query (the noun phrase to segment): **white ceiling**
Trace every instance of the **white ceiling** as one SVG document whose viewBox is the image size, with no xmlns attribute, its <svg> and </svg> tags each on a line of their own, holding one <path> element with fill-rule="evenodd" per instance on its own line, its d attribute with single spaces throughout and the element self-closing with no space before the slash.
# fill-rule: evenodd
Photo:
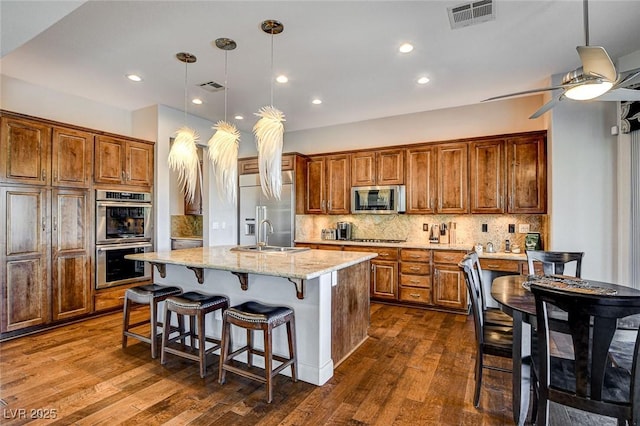
<svg viewBox="0 0 640 426">
<path fill-rule="evenodd" d="M 477 103 L 491 96 L 546 86 L 551 75 L 569 71 L 581 65 L 574 47 L 584 44 L 582 0 L 544 1 L 495 0 L 496 20 L 452 31 L 446 9 L 464 1 L 118 1 L 17 2 L 1 0 L 2 48 L 1 71 L 4 75 L 132 111 L 159 103 L 184 110 L 185 65 L 174 58 L 177 52 L 185 51 L 197 55 L 197 62 L 188 66 L 188 96 L 200 96 L 205 103 L 199 106 L 188 103 L 188 113 L 215 121 L 224 117 L 224 92 L 209 93 L 195 85 L 212 80 L 224 84 L 224 52 L 212 46 L 212 41 L 223 36 L 236 40 L 238 48 L 228 53 L 228 119 L 239 113 L 246 119 L 236 123 L 243 131 L 251 131 L 257 109 L 270 103 L 271 37 L 259 29 L 261 21 L 275 18 L 284 24 L 284 33 L 274 36 L 273 75 L 284 73 L 290 78 L 286 85 L 274 83 L 274 105 L 286 114 L 285 131 L 291 131 Z M 590 0 L 590 45 L 603 45 L 614 60 L 640 49 L 640 1 Z M 397 47 L 406 40 L 416 47 L 410 54 L 400 54 Z M 142 83 L 133 83 L 124 78 L 126 73 L 138 73 L 145 79 Z M 414 81 L 424 74 L 432 81 L 421 87 Z M 309 102 L 316 96 L 324 102 L 317 107 Z"/>
</svg>

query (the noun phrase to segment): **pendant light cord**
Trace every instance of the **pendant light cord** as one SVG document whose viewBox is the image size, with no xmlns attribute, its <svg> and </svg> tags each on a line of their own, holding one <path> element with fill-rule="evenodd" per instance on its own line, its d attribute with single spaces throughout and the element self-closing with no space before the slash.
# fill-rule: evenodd
<svg viewBox="0 0 640 426">
<path fill-rule="evenodd" d="M 589 27 L 588 6 L 588 0 L 584 0 L 583 3 L 584 22 L 585 38 L 585 46 L 589 46 Z"/>
<path fill-rule="evenodd" d="M 273 92 L 274 94 L 273 84 L 274 76 L 273 78 L 274 68 L 274 35 L 272 30 L 271 32 L 271 61 L 270 68 L 271 66 L 270 76 L 271 74 L 270 81 L 270 103 L 272 107 L 273 105 L 273 96 L 274 98 Z"/>
<path fill-rule="evenodd" d="M 187 121 L 187 106 L 188 102 L 187 101 L 188 97 L 187 92 L 187 86 L 188 62 L 185 61 L 185 69 L 184 90 L 184 122 L 186 127 Z"/>
<path fill-rule="evenodd" d="M 224 86 L 225 86 L 224 93 L 224 120 L 226 123 L 227 119 L 227 102 L 228 80 L 228 52 L 229 51 L 225 50 L 225 60 L 224 73 L 225 77 Z"/>
</svg>

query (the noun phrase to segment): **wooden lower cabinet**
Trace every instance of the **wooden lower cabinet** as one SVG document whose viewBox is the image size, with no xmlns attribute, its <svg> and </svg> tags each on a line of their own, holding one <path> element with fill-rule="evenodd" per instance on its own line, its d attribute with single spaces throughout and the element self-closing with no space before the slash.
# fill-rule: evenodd
<svg viewBox="0 0 640 426">
<path fill-rule="evenodd" d="M 464 257 L 465 252 L 461 251 L 435 251 L 433 258 L 433 301 L 434 305 L 443 308 L 463 311 L 467 311 L 468 307 L 466 286 L 463 274 L 458 265 L 459 261 Z"/>
<path fill-rule="evenodd" d="M 403 249 L 399 252 L 401 261 L 400 265 L 399 284 L 399 301 L 424 305 L 432 305 L 431 260 L 431 250 L 421 249 Z"/>
<path fill-rule="evenodd" d="M 49 221 L 48 210 L 50 191 L 45 188 L 31 187 L 0 187 L 0 221 L 3 225 L 0 252 L 1 295 L 0 322 L 0 332 L 5 333 L 29 327 L 46 324 L 51 321 L 51 300 L 50 281 L 48 275 L 49 266 L 48 225 Z"/>
</svg>

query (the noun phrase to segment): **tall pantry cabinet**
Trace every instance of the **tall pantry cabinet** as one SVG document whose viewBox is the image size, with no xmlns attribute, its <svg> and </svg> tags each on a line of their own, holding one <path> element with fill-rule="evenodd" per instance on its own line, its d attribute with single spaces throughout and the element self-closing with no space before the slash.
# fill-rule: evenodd
<svg viewBox="0 0 640 426">
<path fill-rule="evenodd" d="M 4 333 L 87 314 L 92 311 L 92 205 L 90 193 L 94 134 L 87 132 L 4 113 L 0 116 L 0 222 L 3 227 L 0 242 L 0 275 L 1 279 L 0 332 Z"/>
</svg>

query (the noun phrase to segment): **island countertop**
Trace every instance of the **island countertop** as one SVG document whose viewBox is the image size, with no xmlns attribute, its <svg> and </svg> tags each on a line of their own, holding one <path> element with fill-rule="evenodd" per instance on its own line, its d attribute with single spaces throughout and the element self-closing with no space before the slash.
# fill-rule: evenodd
<svg viewBox="0 0 640 426">
<path fill-rule="evenodd" d="M 194 268 L 214 269 L 234 272 L 258 274 L 272 276 L 307 280 L 369 260 L 378 256 L 374 253 L 318 250 L 309 250 L 291 253 L 283 252 L 266 252 L 260 253 L 250 252 L 230 251 L 234 246 L 212 246 L 168 251 L 143 253 L 127 255 L 126 259 L 145 261 L 152 263 L 179 265 Z"/>
</svg>

